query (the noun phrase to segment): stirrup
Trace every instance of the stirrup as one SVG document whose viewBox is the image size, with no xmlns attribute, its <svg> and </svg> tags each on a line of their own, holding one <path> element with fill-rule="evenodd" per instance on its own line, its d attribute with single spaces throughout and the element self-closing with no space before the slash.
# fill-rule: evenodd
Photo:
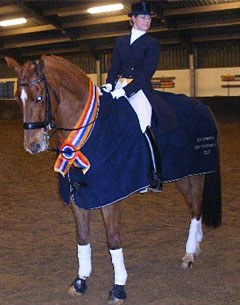
<svg viewBox="0 0 240 305">
<path fill-rule="evenodd" d="M 155 192 L 161 192 L 163 190 L 163 186 L 162 181 L 156 173 L 155 172 L 152 176 L 151 183 L 149 187 L 149 190 Z"/>
</svg>

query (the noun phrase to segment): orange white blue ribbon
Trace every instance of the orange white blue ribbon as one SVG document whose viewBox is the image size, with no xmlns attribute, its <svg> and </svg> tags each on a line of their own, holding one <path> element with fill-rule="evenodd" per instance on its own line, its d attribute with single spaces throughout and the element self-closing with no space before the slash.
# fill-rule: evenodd
<svg viewBox="0 0 240 305">
<path fill-rule="evenodd" d="M 87 102 L 81 115 L 78 121 L 73 128 L 78 130 L 72 130 L 69 135 L 65 141 L 61 146 L 59 155 L 54 165 L 54 170 L 65 176 L 68 172 L 71 166 L 73 165 L 82 169 L 83 173 L 85 173 L 89 170 L 90 166 L 90 162 L 84 154 L 80 152 L 81 147 L 85 144 L 93 129 L 96 118 L 98 113 L 99 105 L 99 96 L 97 87 L 90 80 L 89 85 L 89 94 Z"/>
</svg>

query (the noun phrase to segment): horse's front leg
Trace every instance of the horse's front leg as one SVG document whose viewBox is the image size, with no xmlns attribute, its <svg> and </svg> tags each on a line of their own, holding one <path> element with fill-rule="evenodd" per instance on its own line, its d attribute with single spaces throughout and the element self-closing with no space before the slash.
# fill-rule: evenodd
<svg viewBox="0 0 240 305">
<path fill-rule="evenodd" d="M 102 208 L 102 213 L 106 229 L 107 243 L 111 258 L 114 270 L 114 284 L 111 290 L 109 295 L 108 304 L 122 304 L 123 300 L 127 297 L 125 290 L 125 286 L 127 278 L 127 272 L 125 267 L 123 254 L 123 250 L 121 246 L 120 232 L 121 218 L 120 204 L 118 203 L 116 204 L 110 205 L 106 207 Z"/>
<path fill-rule="evenodd" d="M 72 205 L 75 218 L 76 222 L 77 231 L 78 245 L 77 251 L 78 259 L 78 275 L 72 284 L 68 292 L 71 294 L 82 294 L 86 292 L 87 288 L 86 279 L 90 276 L 92 268 L 91 259 L 90 233 L 90 211 L 79 208 L 73 203 Z"/>
<path fill-rule="evenodd" d="M 190 223 L 187 241 L 186 244 L 186 250 L 185 254 L 182 259 L 181 267 L 184 269 L 187 269 L 192 267 L 194 261 L 194 257 L 200 253 L 200 244 L 203 238 L 202 223 L 201 217 L 202 215 L 202 198 L 204 183 L 204 175 L 195 175 L 197 176 L 192 176 L 184 178 L 176 182 L 179 189 L 184 196 L 188 205 L 189 209 L 190 219 Z"/>
</svg>

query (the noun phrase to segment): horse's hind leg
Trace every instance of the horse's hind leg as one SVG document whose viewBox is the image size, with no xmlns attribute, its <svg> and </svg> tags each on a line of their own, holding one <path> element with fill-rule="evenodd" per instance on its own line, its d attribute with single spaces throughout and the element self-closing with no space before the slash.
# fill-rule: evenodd
<svg viewBox="0 0 240 305">
<path fill-rule="evenodd" d="M 106 229 L 107 243 L 108 247 L 111 257 L 114 270 L 114 283 L 113 287 L 110 292 L 109 297 L 108 304 L 121 304 L 126 297 L 125 286 L 127 278 L 127 272 L 125 267 L 123 254 L 123 250 L 121 246 L 120 231 L 121 218 L 120 205 L 119 203 L 111 205 L 106 207 L 102 208 L 102 213 Z"/>
<path fill-rule="evenodd" d="M 91 261 L 91 257 L 90 234 L 90 211 L 79 208 L 74 204 L 72 204 L 74 215 L 75 217 L 77 230 L 78 246 L 77 252 L 78 256 L 78 276 L 73 282 L 68 292 L 71 294 L 82 294 L 86 292 L 87 288 L 86 279 L 90 276 L 92 268 Z"/>
<path fill-rule="evenodd" d="M 202 217 L 202 206 L 204 182 L 204 175 L 194 175 L 196 176 L 191 176 L 184 178 L 180 180 L 176 183 L 180 191 L 184 196 L 188 205 L 190 218 L 190 224 L 187 242 L 186 245 L 186 252 L 182 260 L 181 267 L 185 269 L 191 268 L 194 261 L 194 257 L 200 253 L 200 243 L 203 237 L 201 215 Z"/>
</svg>

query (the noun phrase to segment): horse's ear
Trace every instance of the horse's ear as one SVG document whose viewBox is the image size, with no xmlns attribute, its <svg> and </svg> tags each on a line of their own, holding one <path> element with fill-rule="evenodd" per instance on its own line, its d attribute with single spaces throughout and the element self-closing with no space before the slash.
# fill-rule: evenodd
<svg viewBox="0 0 240 305">
<path fill-rule="evenodd" d="M 41 58 L 42 59 L 38 60 L 38 71 L 39 75 L 43 74 L 45 69 L 45 63 L 43 59 Z"/>
<path fill-rule="evenodd" d="M 17 62 L 16 60 L 10 57 L 5 57 L 5 59 L 9 67 L 15 70 L 16 73 L 19 74 L 21 69 L 21 67 Z"/>
</svg>

